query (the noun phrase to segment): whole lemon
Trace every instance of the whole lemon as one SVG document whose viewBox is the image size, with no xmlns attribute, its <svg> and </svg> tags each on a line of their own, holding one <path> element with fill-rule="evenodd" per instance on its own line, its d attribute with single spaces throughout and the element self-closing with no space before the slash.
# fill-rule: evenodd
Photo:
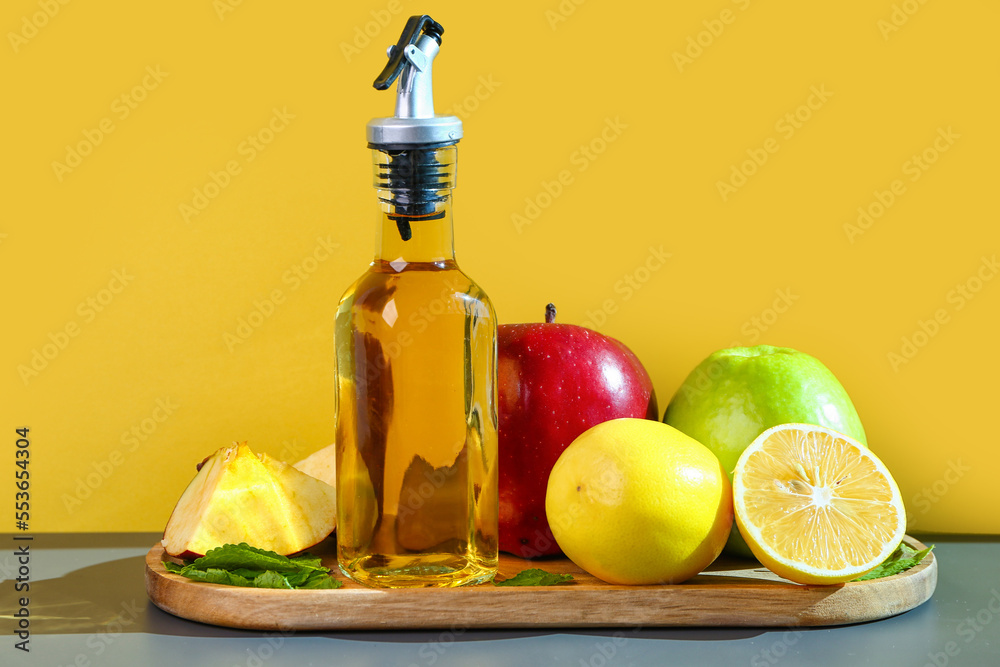
<svg viewBox="0 0 1000 667">
<path fill-rule="evenodd" d="M 584 432 L 560 455 L 549 476 L 546 497 L 546 514 L 559 547 L 578 566 L 606 582 L 616 584 L 650 584 L 679 583 L 699 573 L 718 556 L 726 542 L 733 519 L 732 493 L 729 479 L 716 456 L 696 440 L 663 423 L 644 419 L 624 418 L 604 422 Z"/>
</svg>

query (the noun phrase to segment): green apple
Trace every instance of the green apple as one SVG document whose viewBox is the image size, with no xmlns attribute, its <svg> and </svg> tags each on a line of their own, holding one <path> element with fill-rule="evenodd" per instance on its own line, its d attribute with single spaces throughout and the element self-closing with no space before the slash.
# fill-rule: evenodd
<svg viewBox="0 0 1000 667">
<path fill-rule="evenodd" d="M 850 436 L 867 446 L 865 432 L 854 406 L 846 392 L 834 375 L 816 358 L 793 349 L 761 345 L 753 347 L 730 348 L 717 351 L 703 361 L 689 374 L 668 405 L 663 421 L 699 441 L 715 453 L 730 477 L 742 452 L 756 437 L 769 428 L 783 423 L 804 423 L 827 427 Z M 725 551 L 732 555 L 753 557 L 734 524 Z"/>
</svg>

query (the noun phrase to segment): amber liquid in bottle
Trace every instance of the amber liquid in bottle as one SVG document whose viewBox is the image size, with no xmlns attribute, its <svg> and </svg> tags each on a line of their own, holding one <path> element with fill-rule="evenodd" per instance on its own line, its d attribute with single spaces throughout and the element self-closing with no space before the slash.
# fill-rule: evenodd
<svg viewBox="0 0 1000 667">
<path fill-rule="evenodd" d="M 431 213 L 405 218 L 390 191 L 380 189 L 379 251 L 369 270 L 348 289 L 339 305 L 336 321 L 337 408 L 338 556 L 341 569 L 358 582 L 377 587 L 457 586 L 489 580 L 496 572 L 498 516 L 496 381 L 496 316 L 487 295 L 460 270 L 454 258 L 450 188 L 439 190 Z M 403 241 L 400 218 L 413 236 Z"/>
</svg>

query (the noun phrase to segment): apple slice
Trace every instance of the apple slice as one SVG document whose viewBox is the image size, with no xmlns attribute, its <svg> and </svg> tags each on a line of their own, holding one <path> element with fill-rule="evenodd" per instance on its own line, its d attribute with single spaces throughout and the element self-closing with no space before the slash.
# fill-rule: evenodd
<svg viewBox="0 0 1000 667">
<path fill-rule="evenodd" d="M 253 546 L 286 555 L 301 551 L 320 542 L 334 530 L 336 516 L 336 493 L 333 487 L 265 454 L 254 454 L 244 442 L 220 449 L 207 460 L 183 493 L 168 521 L 162 541 L 166 554 L 183 558 L 199 557 L 211 549 L 227 543 L 245 542 Z"/>
<path fill-rule="evenodd" d="M 336 478 L 335 474 L 336 460 L 336 445 L 332 444 L 317 451 L 292 465 L 298 470 L 324 482 L 336 488 Z"/>
</svg>

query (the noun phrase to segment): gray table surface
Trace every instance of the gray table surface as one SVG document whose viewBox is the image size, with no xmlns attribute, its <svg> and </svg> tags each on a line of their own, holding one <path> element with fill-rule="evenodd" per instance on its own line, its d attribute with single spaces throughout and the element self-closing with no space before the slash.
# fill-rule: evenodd
<svg viewBox="0 0 1000 667">
<path fill-rule="evenodd" d="M 223 667 L 345 666 L 554 665 L 589 667 L 646 665 L 855 666 L 861 665 L 931 667 L 1000 665 L 1000 537 L 920 536 L 925 543 L 935 544 L 940 569 L 937 589 L 931 600 L 914 610 L 889 619 L 843 627 L 811 629 L 765 628 L 712 628 L 696 629 L 640 628 L 557 630 L 342 632 L 282 634 L 232 630 L 187 621 L 162 612 L 146 599 L 143 580 L 143 557 L 159 536 L 151 534 L 81 534 L 77 535 L 36 535 L 30 549 L 30 654 L 14 648 L 18 639 L 10 629 L 17 571 L 12 535 L 1 536 L 0 573 L 0 610 L 5 626 L 0 633 L 0 665 L 34 665 L 53 667 L 180 665 Z"/>
</svg>

